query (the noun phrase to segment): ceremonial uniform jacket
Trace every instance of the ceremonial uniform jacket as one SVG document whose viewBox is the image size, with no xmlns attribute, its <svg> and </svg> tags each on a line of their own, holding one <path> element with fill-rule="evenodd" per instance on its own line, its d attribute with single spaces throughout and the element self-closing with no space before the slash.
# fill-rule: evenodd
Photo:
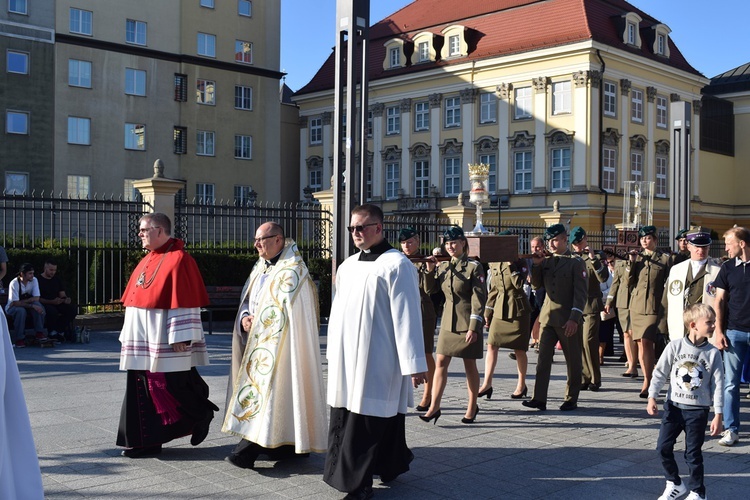
<svg viewBox="0 0 750 500">
<path fill-rule="evenodd" d="M 629 308 L 631 314 L 652 315 L 658 314 L 671 263 L 670 256 L 657 250 L 649 254 L 644 251 L 640 252 L 635 261 L 631 263 L 628 279 L 632 293 Z M 660 331 L 664 331 L 664 327 L 660 327 Z"/>
<path fill-rule="evenodd" d="M 518 269 L 517 264 L 506 262 L 490 264 L 488 280 L 489 284 L 489 291 L 484 315 L 490 322 L 494 315 L 505 320 L 512 320 L 531 313 L 531 305 L 523 287 L 525 280 L 525 274 L 522 269 Z"/>
<path fill-rule="evenodd" d="M 532 264 L 532 286 L 536 289 L 542 287 L 546 290 L 546 298 L 540 313 L 540 325 L 549 325 L 555 327 L 563 327 L 569 319 L 580 324 L 587 297 L 587 275 L 585 263 L 578 257 L 567 252 L 564 254 L 547 257 L 540 265 Z"/>
<path fill-rule="evenodd" d="M 606 299 L 606 304 L 612 305 L 613 301 L 616 309 L 628 309 L 630 298 L 629 276 L 630 268 L 630 263 L 626 260 L 618 260 L 615 264 L 612 283 Z"/>
<path fill-rule="evenodd" d="M 709 257 L 706 263 L 694 277 L 690 260 L 684 261 L 672 267 L 669 273 L 667 282 L 662 299 L 662 314 L 666 314 L 670 340 L 682 338 L 686 332 L 683 320 L 683 313 L 687 306 L 699 303 L 704 303 L 713 306 L 715 294 L 714 282 L 721 266 L 717 264 Z"/>
<path fill-rule="evenodd" d="M 419 263 L 414 263 L 418 275 L 423 322 L 423 326 L 428 323 L 431 323 L 433 327 L 432 335 L 434 335 L 434 323 L 436 315 L 435 307 L 432 301 L 431 295 L 427 293 L 424 288 L 424 282 L 426 274 L 433 274 L 426 271 L 426 263 L 421 262 Z"/>
<path fill-rule="evenodd" d="M 588 291 L 586 304 L 583 310 L 584 314 L 598 314 L 603 308 L 603 304 L 600 283 L 605 283 L 609 276 L 609 272 L 608 268 L 604 263 L 599 255 L 595 255 L 595 258 L 591 258 L 588 253 L 577 254 L 585 262 L 587 273 L 587 283 Z"/>
<path fill-rule="evenodd" d="M 487 296 L 487 291 L 485 281 L 485 273 L 481 263 L 464 255 L 458 258 L 453 258 L 448 262 L 442 262 L 437 268 L 435 273 L 426 274 L 423 285 L 425 292 L 429 294 L 435 293 L 440 285 L 445 296 L 445 301 L 441 322 L 441 329 L 453 332 L 464 332 L 470 330 L 481 333 L 484 322 L 484 312 Z"/>
</svg>

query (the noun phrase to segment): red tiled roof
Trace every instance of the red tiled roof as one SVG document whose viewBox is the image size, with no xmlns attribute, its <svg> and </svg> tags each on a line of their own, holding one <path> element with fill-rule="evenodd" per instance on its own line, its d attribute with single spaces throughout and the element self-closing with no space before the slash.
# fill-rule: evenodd
<svg viewBox="0 0 750 500">
<path fill-rule="evenodd" d="M 670 38 L 670 56 L 668 60 L 652 52 L 651 27 L 660 22 L 623 0 L 459 0 L 416 0 L 372 26 L 370 32 L 369 77 L 371 81 L 469 61 L 519 53 L 589 40 L 612 46 L 693 74 L 701 75 L 685 59 Z M 384 70 L 385 49 L 384 43 L 397 36 L 409 41 L 417 34 L 426 30 L 439 35 L 444 28 L 458 23 L 468 29 L 466 34 L 470 54 L 466 57 L 415 65 L 393 70 Z M 300 95 L 333 88 L 335 73 L 335 59 L 333 51 L 310 82 L 296 93 Z M 643 19 L 640 25 L 642 44 L 640 49 L 622 44 L 623 21 L 621 16 L 633 11 Z"/>
</svg>

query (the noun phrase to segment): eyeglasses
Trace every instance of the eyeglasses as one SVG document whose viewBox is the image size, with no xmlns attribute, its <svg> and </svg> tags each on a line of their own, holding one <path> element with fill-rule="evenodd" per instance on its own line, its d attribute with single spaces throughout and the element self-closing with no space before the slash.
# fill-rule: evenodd
<svg viewBox="0 0 750 500">
<path fill-rule="evenodd" d="M 371 226 L 377 225 L 379 223 L 375 222 L 377 223 L 371 223 L 363 225 L 349 226 L 347 226 L 347 230 L 351 233 L 354 233 L 355 231 L 360 233 L 364 232 L 365 228 Z"/>
<path fill-rule="evenodd" d="M 272 234 L 274 235 L 269 235 L 257 238 L 254 238 L 254 243 L 257 244 L 269 238 L 280 236 L 279 234 Z"/>
<path fill-rule="evenodd" d="M 152 227 L 141 228 L 139 229 L 138 234 L 142 234 L 147 232 L 151 230 L 152 229 L 157 229 L 161 227 L 155 226 L 150 226 Z"/>
</svg>

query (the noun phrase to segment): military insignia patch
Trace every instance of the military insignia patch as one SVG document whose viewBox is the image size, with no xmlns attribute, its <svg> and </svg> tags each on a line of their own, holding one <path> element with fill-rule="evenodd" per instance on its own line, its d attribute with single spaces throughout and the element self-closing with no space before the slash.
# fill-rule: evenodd
<svg viewBox="0 0 750 500">
<path fill-rule="evenodd" d="M 715 283 L 712 281 L 706 285 L 705 289 L 705 293 L 712 297 L 715 297 L 716 289 Z"/>
<path fill-rule="evenodd" d="M 585 280 L 587 277 L 587 273 L 584 269 L 584 271 L 582 271 L 582 276 Z"/>
<path fill-rule="evenodd" d="M 678 280 L 673 280 L 669 285 L 669 293 L 676 296 L 681 294 L 683 290 L 683 286 L 684 286 L 682 282 Z"/>
</svg>

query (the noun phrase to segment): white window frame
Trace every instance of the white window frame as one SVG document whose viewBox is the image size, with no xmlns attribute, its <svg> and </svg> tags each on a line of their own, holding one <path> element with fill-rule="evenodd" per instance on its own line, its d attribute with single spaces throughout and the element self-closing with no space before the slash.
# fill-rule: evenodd
<svg viewBox="0 0 750 500">
<path fill-rule="evenodd" d="M 400 127 L 400 106 L 391 106 L 386 108 L 386 135 L 396 135 L 401 132 Z"/>
<path fill-rule="evenodd" d="M 24 15 L 28 15 L 28 0 L 8 0 L 8 12 L 11 13 Z"/>
<path fill-rule="evenodd" d="M 399 194 L 400 184 L 400 166 L 399 162 L 389 162 L 385 164 L 385 196 L 387 200 L 397 199 Z"/>
<path fill-rule="evenodd" d="M 68 71 L 69 69 L 68 82 L 69 86 L 85 88 L 92 88 L 92 63 L 88 61 L 73 59 L 69 59 Z M 88 68 L 88 73 L 82 70 Z"/>
<path fill-rule="evenodd" d="M 488 184 L 488 192 L 493 194 L 497 192 L 497 154 L 493 153 L 487 153 L 485 154 L 480 154 L 478 157 L 479 163 L 489 165 Z"/>
<path fill-rule="evenodd" d="M 424 101 L 415 103 L 415 115 L 414 119 L 415 127 L 415 132 L 424 131 L 428 131 L 430 124 L 430 106 L 428 101 Z"/>
<path fill-rule="evenodd" d="M 526 194 L 531 193 L 533 186 L 532 182 L 533 168 L 533 154 L 532 150 L 518 150 L 513 152 L 513 182 L 514 194 Z"/>
<path fill-rule="evenodd" d="M 449 57 L 457 56 L 461 54 L 461 44 L 460 35 L 451 35 L 448 40 L 449 52 L 448 50 Z"/>
<path fill-rule="evenodd" d="M 30 113 L 25 111 L 7 110 L 6 113 L 6 133 L 14 135 L 29 135 L 30 123 Z"/>
<path fill-rule="evenodd" d="M 205 8 L 214 9 L 215 7 L 215 0 L 200 0 L 200 6 Z"/>
<path fill-rule="evenodd" d="M 637 45 L 637 25 L 634 23 L 629 21 L 627 24 L 627 43 L 633 45 Z"/>
<path fill-rule="evenodd" d="M 252 17 L 252 1 L 248 0 L 238 0 L 238 15 L 244 17 Z M 244 6 L 247 8 L 243 9 L 243 7 Z"/>
<path fill-rule="evenodd" d="M 401 67 L 400 60 L 400 54 L 401 50 L 400 47 L 391 47 L 389 50 L 389 68 L 396 68 Z"/>
<path fill-rule="evenodd" d="M 444 99 L 445 112 L 444 127 L 447 128 L 461 127 L 461 104 L 460 97 L 455 96 L 453 97 L 448 97 Z"/>
<path fill-rule="evenodd" d="M 6 54 L 6 69 L 7 73 L 28 75 L 30 67 L 30 53 L 16 50 L 7 49 Z M 16 56 L 20 59 L 18 60 L 23 63 L 24 69 L 20 71 L 11 70 L 11 58 L 15 58 Z"/>
<path fill-rule="evenodd" d="M 418 62 L 425 62 L 430 61 L 430 43 L 427 41 L 423 41 L 418 44 L 417 50 L 418 52 Z"/>
<path fill-rule="evenodd" d="M 631 121 L 637 123 L 643 123 L 643 91 L 638 89 L 631 89 Z"/>
<path fill-rule="evenodd" d="M 252 136 L 248 135 L 244 135 L 236 134 L 234 137 L 234 159 L 252 160 Z"/>
<path fill-rule="evenodd" d="M 20 172 L 6 171 L 5 176 L 5 183 L 4 187 L 6 195 L 24 195 L 29 192 L 29 174 L 25 172 Z"/>
<path fill-rule="evenodd" d="M 68 144 L 83 145 L 91 145 L 91 138 L 90 134 L 91 126 L 91 119 L 84 117 L 68 116 L 67 140 Z"/>
<path fill-rule="evenodd" d="M 572 107 L 572 90 L 571 81 L 567 81 L 553 82 L 552 87 L 552 114 L 555 115 L 571 113 Z"/>
<path fill-rule="evenodd" d="M 241 40 L 235 40 L 235 62 L 241 64 L 253 64 L 253 46 L 252 42 L 245 41 Z"/>
<path fill-rule="evenodd" d="M 638 151 L 631 151 L 630 158 L 630 181 L 643 181 L 643 165 L 644 155 L 643 151 Z"/>
<path fill-rule="evenodd" d="M 130 19 L 126 19 L 126 43 L 131 44 L 144 46 L 147 45 L 147 24 L 146 22 Z"/>
<path fill-rule="evenodd" d="M 656 96 L 656 127 L 666 129 L 668 126 L 668 101 L 666 97 L 662 96 Z"/>
<path fill-rule="evenodd" d="M 666 198 L 668 193 L 668 186 L 667 182 L 668 170 L 668 157 L 663 155 L 656 155 L 655 160 L 655 176 L 656 180 L 654 188 L 655 188 L 655 197 Z"/>
<path fill-rule="evenodd" d="M 572 157 L 572 149 L 568 146 L 559 148 L 552 148 L 550 151 L 550 184 L 552 192 L 566 192 L 570 190 Z"/>
<path fill-rule="evenodd" d="M 235 103 L 234 105 L 235 109 L 252 111 L 253 107 L 253 96 L 252 87 L 249 86 L 235 85 Z"/>
<path fill-rule="evenodd" d="M 310 143 L 311 145 L 322 144 L 322 133 L 323 127 L 321 118 L 311 118 L 309 121 L 309 127 Z"/>
<path fill-rule="evenodd" d="M 76 199 L 88 199 L 90 196 L 91 187 L 90 186 L 90 176 L 82 175 L 67 175 L 67 193 L 68 197 Z"/>
<path fill-rule="evenodd" d="M 196 203 L 204 205 L 213 205 L 215 200 L 215 185 L 212 183 L 196 183 Z"/>
<path fill-rule="evenodd" d="M 658 33 L 657 36 L 657 54 L 661 55 L 665 55 L 666 49 L 665 51 L 666 43 L 666 37 L 664 34 Z"/>
<path fill-rule="evenodd" d="M 443 162 L 444 196 L 451 197 L 458 196 L 461 191 L 461 157 L 444 157 Z"/>
<path fill-rule="evenodd" d="M 311 189 L 315 192 L 322 190 L 322 167 L 320 163 L 317 159 L 310 160 L 308 177 L 309 181 L 308 186 Z"/>
<path fill-rule="evenodd" d="M 125 68 L 125 93 L 129 95 L 140 96 L 146 96 L 146 82 L 147 74 L 145 70 L 140 70 L 132 68 Z"/>
<path fill-rule="evenodd" d="M 203 105 L 209 105 L 214 106 L 216 103 L 216 86 L 215 81 L 200 79 L 196 79 L 196 103 Z"/>
<path fill-rule="evenodd" d="M 201 56 L 216 58 L 216 36 L 212 34 L 205 33 L 199 32 L 197 35 L 197 54 Z"/>
<path fill-rule="evenodd" d="M 196 155 L 201 156 L 215 156 L 216 137 L 214 131 L 197 130 L 196 135 Z"/>
<path fill-rule="evenodd" d="M 529 85 L 528 87 L 520 87 L 514 89 L 514 119 L 519 120 L 529 119 L 532 118 L 532 106 L 533 102 L 532 97 L 532 89 Z"/>
<path fill-rule="evenodd" d="M 617 113 L 617 86 L 614 82 L 604 81 L 604 116 L 616 117 Z"/>
<path fill-rule="evenodd" d="M 125 123 L 124 130 L 124 147 L 126 150 L 141 151 L 146 151 L 146 124 Z"/>
<path fill-rule="evenodd" d="M 69 11 L 70 12 L 69 27 L 69 32 L 72 33 L 82 35 L 92 36 L 93 32 L 93 12 L 91 11 L 71 7 Z"/>
<path fill-rule="evenodd" d="M 139 191 L 134 187 L 134 182 L 136 182 L 136 179 L 129 179 L 125 178 L 123 182 L 123 197 L 124 201 L 134 202 L 135 201 L 141 201 L 142 198 Z"/>
<path fill-rule="evenodd" d="M 494 93 L 490 92 L 480 93 L 480 123 L 484 124 L 487 123 L 497 123 L 497 99 Z"/>
<path fill-rule="evenodd" d="M 250 205 L 250 194 L 252 190 L 252 187 L 248 185 L 234 185 L 234 204 L 241 207 Z"/>
<path fill-rule="evenodd" d="M 429 160 L 416 160 L 413 162 L 414 170 L 414 198 L 427 198 L 429 195 L 430 184 L 429 173 Z"/>
<path fill-rule="evenodd" d="M 617 178 L 617 149 L 603 147 L 602 170 L 602 189 L 613 194 L 616 190 Z"/>
</svg>

